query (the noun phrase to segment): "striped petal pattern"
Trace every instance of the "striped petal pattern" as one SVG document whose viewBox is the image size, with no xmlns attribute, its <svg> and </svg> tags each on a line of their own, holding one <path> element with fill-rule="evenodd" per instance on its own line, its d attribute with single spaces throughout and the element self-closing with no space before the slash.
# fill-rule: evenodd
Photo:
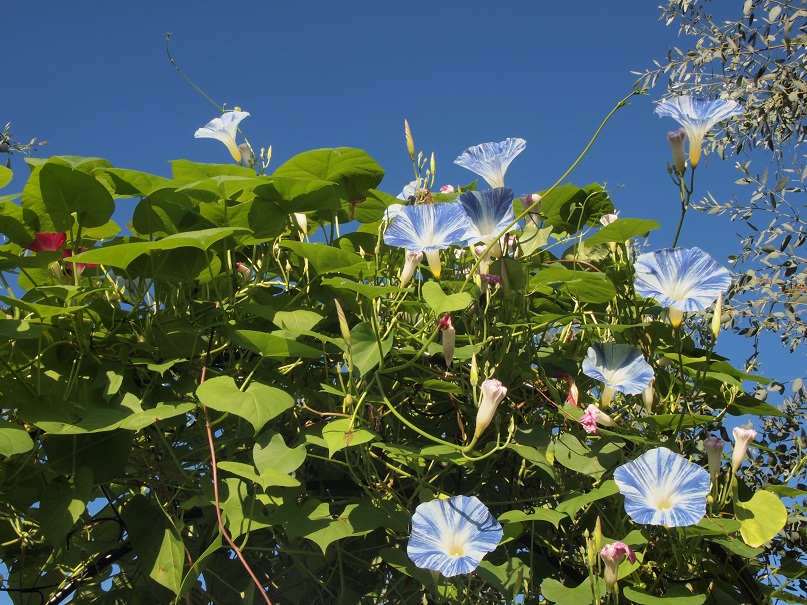
<svg viewBox="0 0 807 605">
<path fill-rule="evenodd" d="M 705 516 L 707 499 L 710 489 L 710 477 L 707 470 L 664 447 L 659 447 L 645 453 L 637 459 L 617 468 L 614 473 L 614 479 L 625 499 L 625 511 L 635 523 L 673 527 L 695 525 Z"/>
<path fill-rule="evenodd" d="M 489 244 L 497 240 L 507 227 L 515 218 L 513 207 L 514 194 L 510 188 L 499 187 L 490 190 L 480 191 L 468 191 L 461 194 L 455 203 L 460 204 L 468 217 L 470 225 L 465 235 L 465 245 L 471 245 L 481 242 Z"/>
<path fill-rule="evenodd" d="M 462 242 L 469 225 L 469 221 L 461 206 L 454 204 L 444 204 L 424 204 L 402 207 L 385 233 L 383 239 L 387 245 L 404 248 L 409 251 L 429 252 L 447 248 L 451 245 Z"/>
<path fill-rule="evenodd" d="M 595 343 L 588 351 L 582 365 L 582 370 L 587 376 L 603 382 L 612 389 L 627 394 L 640 394 L 649 386 L 654 374 L 652 367 L 646 362 L 640 350 L 627 344 L 609 343 Z"/>
<path fill-rule="evenodd" d="M 503 528 L 490 513 L 486 506 L 474 496 L 455 496 L 447 499 L 437 499 L 418 505 L 412 519 L 412 531 L 407 548 L 407 555 L 418 567 L 436 571 L 447 577 L 470 573 L 477 567 L 486 554 L 496 549 L 503 535 Z"/>
<path fill-rule="evenodd" d="M 701 311 L 713 304 L 717 298 L 729 288 L 731 280 L 728 270 L 715 261 L 710 255 L 699 248 L 668 248 L 640 255 L 635 263 L 635 288 L 638 295 L 655 299 L 661 306 L 673 308 L 684 312 Z"/>
<path fill-rule="evenodd" d="M 514 158 L 526 148 L 526 140 L 519 138 L 509 138 L 504 141 L 496 143 L 490 142 L 474 146 L 466 150 L 453 162 L 475 173 L 485 179 L 492 188 L 503 187 L 505 174 L 509 165 Z"/>
<path fill-rule="evenodd" d="M 705 135 L 714 125 L 731 117 L 743 114 L 744 110 L 743 106 L 733 100 L 723 99 L 712 100 L 684 95 L 662 100 L 655 109 L 656 113 L 661 117 L 672 117 L 683 127 L 689 139 L 689 152 L 691 165 L 696 168 L 701 152 L 702 143 Z"/>
</svg>

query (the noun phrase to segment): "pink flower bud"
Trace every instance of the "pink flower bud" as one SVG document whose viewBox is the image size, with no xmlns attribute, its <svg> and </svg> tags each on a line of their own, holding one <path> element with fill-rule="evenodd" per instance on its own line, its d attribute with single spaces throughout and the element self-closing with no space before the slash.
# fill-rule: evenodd
<svg viewBox="0 0 807 605">
<path fill-rule="evenodd" d="M 252 149 L 250 145 L 246 142 L 238 145 L 238 149 L 240 154 L 242 164 L 249 168 L 253 168 L 256 163 L 256 159 Z"/>
<path fill-rule="evenodd" d="M 618 570 L 619 566 L 626 556 L 631 563 L 636 563 L 636 556 L 630 547 L 621 542 L 613 542 L 603 547 L 599 554 L 605 566 L 604 573 L 606 584 L 606 593 L 610 594 L 617 582 Z"/>
<path fill-rule="evenodd" d="M 447 369 L 450 368 L 453 360 L 453 356 L 455 348 L 456 332 L 451 322 L 451 318 L 449 313 L 446 313 L 439 321 L 438 326 L 442 334 L 442 339 L 443 353 Z"/>
<path fill-rule="evenodd" d="M 448 184 L 450 185 L 445 185 L 440 188 L 440 192 L 443 193 L 448 193 L 446 194 L 454 193 L 455 189 L 453 185 Z"/>
<path fill-rule="evenodd" d="M 707 456 L 709 472 L 713 481 L 715 481 L 720 472 L 722 461 L 722 453 L 726 443 L 722 438 L 711 435 L 703 440 L 703 447 Z"/>
<path fill-rule="evenodd" d="M 686 139 L 686 132 L 683 128 L 676 131 L 668 132 L 667 139 L 672 151 L 673 163 L 676 171 L 679 175 L 683 175 L 686 169 L 686 158 L 684 148 L 684 143 Z M 693 162 L 693 166 L 697 163 L 697 159 Z"/>
<path fill-rule="evenodd" d="M 756 430 L 739 427 L 733 429 L 733 435 L 735 440 L 732 455 L 732 473 L 735 473 L 740 467 L 746 455 L 750 442 L 754 440 L 757 434 Z"/>
<path fill-rule="evenodd" d="M 590 404 L 587 408 L 584 414 L 580 419 L 580 422 L 587 433 L 598 434 L 599 432 L 597 425 L 609 427 L 615 426 L 615 423 L 611 417 L 592 404 Z"/>
<path fill-rule="evenodd" d="M 246 279 L 250 276 L 250 271 L 248 267 L 242 263 L 241 262 L 237 262 L 235 266 L 235 269 Z"/>
<path fill-rule="evenodd" d="M 498 379 L 488 379 L 481 384 L 482 400 L 479 407 L 476 419 L 475 438 L 478 438 L 488 426 L 492 420 L 498 406 L 507 394 L 507 389 Z"/>
</svg>

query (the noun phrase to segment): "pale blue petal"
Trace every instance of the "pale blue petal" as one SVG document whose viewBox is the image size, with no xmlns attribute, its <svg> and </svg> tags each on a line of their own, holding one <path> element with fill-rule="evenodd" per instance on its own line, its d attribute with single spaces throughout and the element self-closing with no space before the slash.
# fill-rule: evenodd
<svg viewBox="0 0 807 605">
<path fill-rule="evenodd" d="M 732 100 L 724 99 L 708 100 L 710 99 L 692 97 L 688 95 L 682 95 L 664 100 L 659 103 L 654 111 L 661 117 L 672 117 L 682 125 L 692 139 L 690 131 L 694 132 L 707 131 L 716 124 L 731 117 L 741 115 L 745 112 L 743 106 Z"/>
<path fill-rule="evenodd" d="M 625 511 L 636 523 L 673 527 L 697 524 L 704 517 L 706 510 L 706 498 L 710 491 L 710 477 L 707 470 L 666 448 L 660 447 L 647 452 L 635 460 L 617 468 L 614 473 L 614 479 L 625 499 Z"/>
<path fill-rule="evenodd" d="M 447 577 L 473 572 L 486 554 L 496 549 L 503 535 L 502 527 L 490 513 L 486 506 L 475 497 L 456 496 L 448 499 L 437 499 L 418 505 L 412 520 L 412 531 L 407 548 L 407 554 L 417 567 L 438 571 Z M 450 551 L 462 549 L 462 556 Z"/>
<path fill-rule="evenodd" d="M 454 244 L 461 243 L 469 225 L 468 219 L 461 207 L 455 204 L 422 204 L 411 206 L 404 206 L 397 215 L 385 233 L 383 239 L 387 245 L 405 248 L 406 250 L 428 252 L 434 250 L 444 249 Z"/>
<path fill-rule="evenodd" d="M 489 142 L 474 146 L 465 151 L 453 162 L 481 176 L 494 188 L 504 186 L 504 176 L 511 161 L 526 148 L 526 140 L 519 138 L 510 138 L 498 143 Z"/>
<path fill-rule="evenodd" d="M 668 248 L 640 255 L 635 263 L 635 289 L 640 296 L 652 298 L 665 307 L 670 307 L 687 312 L 704 310 L 715 302 L 717 298 L 729 288 L 731 280 L 728 270 L 715 261 L 711 256 L 698 247 L 689 249 L 681 248 Z"/>
<path fill-rule="evenodd" d="M 640 394 L 649 386 L 654 374 L 652 367 L 646 362 L 640 350 L 627 344 L 609 343 L 595 343 L 588 351 L 582 365 L 583 373 L 590 377 L 603 382 L 612 389 L 627 394 Z"/>
<path fill-rule="evenodd" d="M 397 198 L 403 200 L 408 200 L 413 197 L 417 198 L 416 197 L 418 192 L 418 185 L 419 181 L 415 180 L 405 185 L 401 193 L 398 194 Z"/>
<path fill-rule="evenodd" d="M 513 190 L 501 187 L 484 191 L 468 191 L 461 194 L 455 202 L 461 205 L 470 220 L 470 226 L 465 236 L 465 244 L 469 245 L 481 242 L 489 244 L 498 239 L 505 229 L 515 218 L 513 210 Z"/>
</svg>

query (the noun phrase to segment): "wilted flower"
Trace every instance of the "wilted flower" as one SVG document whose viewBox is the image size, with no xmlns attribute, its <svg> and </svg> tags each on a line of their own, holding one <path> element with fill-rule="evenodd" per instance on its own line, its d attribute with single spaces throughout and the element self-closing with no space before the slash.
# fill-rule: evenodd
<svg viewBox="0 0 807 605">
<path fill-rule="evenodd" d="M 719 474 L 722 463 L 722 453 L 726 443 L 722 438 L 711 435 L 703 440 L 703 447 L 707 457 L 709 473 L 713 480 L 715 480 Z"/>
<path fill-rule="evenodd" d="M 423 252 L 419 251 L 412 251 L 406 250 L 406 261 L 400 277 L 400 286 L 405 287 L 412 277 L 423 258 Z"/>
<path fill-rule="evenodd" d="M 248 112 L 238 111 L 225 112 L 221 117 L 215 118 L 202 128 L 197 129 L 195 133 L 195 138 L 212 138 L 220 141 L 225 144 L 236 162 L 242 162 L 242 154 L 236 142 L 236 136 L 239 124 L 242 120 L 250 115 Z"/>
<path fill-rule="evenodd" d="M 503 535 L 503 528 L 490 513 L 486 506 L 473 496 L 456 496 L 446 499 L 437 499 L 419 504 L 412 518 L 412 531 L 406 552 L 416 566 L 439 572 L 447 577 L 470 573 L 477 567 L 486 554 L 496 549 Z"/>
<path fill-rule="evenodd" d="M 683 129 L 678 129 L 680 130 L 668 132 L 667 139 L 672 151 L 673 165 L 679 175 L 683 175 L 686 169 L 686 160 L 684 148 L 684 143 L 686 139 L 686 131 Z"/>
<path fill-rule="evenodd" d="M 744 111 L 743 106 L 733 100 L 723 99 L 712 100 L 692 97 L 688 95 L 682 95 L 661 101 L 656 108 L 656 113 L 661 117 L 672 117 L 683 127 L 689 139 L 689 157 L 692 168 L 696 168 L 701 152 L 702 144 L 705 134 L 716 124 L 733 116 L 741 115 Z"/>
<path fill-rule="evenodd" d="M 451 245 L 462 241 L 469 224 L 468 219 L 461 207 L 455 204 L 423 204 L 403 207 L 385 233 L 383 239 L 386 244 L 403 248 L 411 252 L 423 252 L 427 259 L 432 273 L 439 278 L 441 270 L 439 250 L 447 248 Z"/>
<path fill-rule="evenodd" d="M 609 343 L 596 343 L 588 348 L 587 355 L 583 362 L 582 367 L 584 374 L 597 380 L 604 382 L 607 388 L 627 394 L 640 394 L 647 388 L 654 375 L 653 369 L 644 359 L 640 350 L 627 344 Z M 603 396 L 603 402 L 610 401 L 610 397 Z"/>
<path fill-rule="evenodd" d="M 65 244 L 66 238 L 66 232 L 61 232 L 59 233 L 38 233 L 33 241 L 25 247 L 28 249 L 35 252 L 50 251 L 57 251 Z"/>
<path fill-rule="evenodd" d="M 634 522 L 642 524 L 661 525 L 669 527 L 686 526 L 698 523 L 705 516 L 707 496 L 710 490 L 710 475 L 705 469 L 664 447 L 659 447 L 645 453 L 640 457 L 617 468 L 614 473 L 614 479 L 625 499 L 625 510 Z"/>
<path fill-rule="evenodd" d="M 734 441 L 735 439 L 732 455 L 732 473 L 735 473 L 740 467 L 746 455 L 750 442 L 754 440 L 757 434 L 756 430 L 739 427 L 735 427 L 733 430 Z"/>
<path fill-rule="evenodd" d="M 578 407 L 579 393 L 578 388 L 575 379 L 569 374 L 564 372 L 560 375 L 567 382 L 568 392 L 567 397 L 564 403 Z"/>
<path fill-rule="evenodd" d="M 399 199 L 407 201 L 412 202 L 416 201 L 418 193 L 418 186 L 420 181 L 414 180 L 404 186 L 402 191 L 396 196 Z"/>
<path fill-rule="evenodd" d="M 610 594 L 617 581 L 618 571 L 619 566 L 626 556 L 631 563 L 636 563 L 636 557 L 634 551 L 628 546 L 622 542 L 617 541 L 606 545 L 600 550 L 600 557 L 604 564 L 604 574 L 606 585 L 606 592 Z"/>
<path fill-rule="evenodd" d="M 456 331 L 451 322 L 451 317 L 449 313 L 446 313 L 439 321 L 438 326 L 442 334 L 442 341 L 443 353 L 447 369 L 450 368 L 453 360 L 453 356 L 455 348 L 456 335 Z"/>
<path fill-rule="evenodd" d="M 478 268 L 480 275 L 484 275 L 488 273 L 491 262 L 491 256 L 489 248 L 487 245 L 478 245 L 473 247 L 473 251 L 475 256 L 482 259 L 479 262 Z"/>
<path fill-rule="evenodd" d="M 507 390 L 498 379 L 487 379 L 481 384 L 482 398 L 477 414 L 475 433 L 474 437 L 478 439 L 491 422 L 498 406 L 507 394 Z"/>
<path fill-rule="evenodd" d="M 254 167 L 256 163 L 256 158 L 251 147 L 246 141 L 245 143 L 239 144 L 238 147 L 242 164 L 250 168 Z"/>
<path fill-rule="evenodd" d="M 468 217 L 470 224 L 464 238 L 467 245 L 482 242 L 486 244 L 490 244 L 498 239 L 505 229 L 515 218 L 513 210 L 513 193 L 511 189 L 502 187 L 480 192 L 476 191 L 468 191 L 461 194 L 455 203 L 461 206 Z"/>
<path fill-rule="evenodd" d="M 503 280 L 501 276 L 487 273 L 480 275 L 480 279 L 483 284 L 487 285 L 502 286 Z"/>
<path fill-rule="evenodd" d="M 683 312 L 698 311 L 704 310 L 729 288 L 731 281 L 729 272 L 708 254 L 699 248 L 667 248 L 640 255 L 635 262 L 635 290 L 640 296 L 653 298 L 661 305 L 670 308 L 671 323 L 677 327 L 683 318 Z"/>
<path fill-rule="evenodd" d="M 587 408 L 584 414 L 580 419 L 580 422 L 587 433 L 599 434 L 598 426 L 614 427 L 615 423 L 609 415 L 602 411 L 591 403 Z"/>
<path fill-rule="evenodd" d="M 455 189 L 452 185 L 448 184 L 441 187 L 440 190 L 441 193 L 445 193 L 447 194 L 454 193 Z"/>
<path fill-rule="evenodd" d="M 504 187 L 504 176 L 511 161 L 526 148 L 526 140 L 519 138 L 509 138 L 504 141 L 497 143 L 490 142 L 471 147 L 463 152 L 453 163 L 470 170 L 484 178 L 492 188 Z"/>
<path fill-rule="evenodd" d="M 241 274 L 243 278 L 248 279 L 250 275 L 250 271 L 248 267 L 241 262 L 237 262 L 235 266 L 236 271 Z"/>
<path fill-rule="evenodd" d="M 607 226 L 609 225 L 618 219 L 618 212 L 606 214 L 600 217 L 600 221 L 603 226 Z"/>
</svg>

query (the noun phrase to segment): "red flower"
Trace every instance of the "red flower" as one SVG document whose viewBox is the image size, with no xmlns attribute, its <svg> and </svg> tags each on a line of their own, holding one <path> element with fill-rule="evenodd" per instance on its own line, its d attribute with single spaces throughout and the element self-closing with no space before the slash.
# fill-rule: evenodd
<svg viewBox="0 0 807 605">
<path fill-rule="evenodd" d="M 34 252 L 51 251 L 57 251 L 65 244 L 66 238 L 66 233 L 62 232 L 58 233 L 38 233 L 36 237 L 26 248 Z"/>
</svg>

